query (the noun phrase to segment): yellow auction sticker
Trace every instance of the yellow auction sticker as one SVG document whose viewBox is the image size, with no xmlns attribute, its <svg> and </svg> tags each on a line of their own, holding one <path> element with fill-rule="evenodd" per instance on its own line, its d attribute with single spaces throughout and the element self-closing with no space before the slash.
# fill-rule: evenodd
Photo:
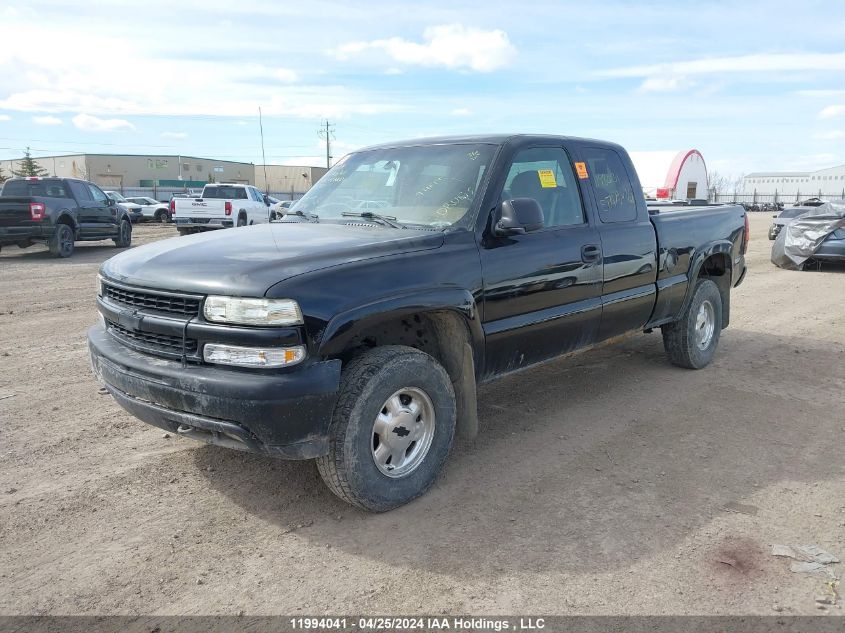
<svg viewBox="0 0 845 633">
<path fill-rule="evenodd" d="M 542 188 L 553 188 L 557 186 L 557 185 L 554 173 L 552 170 L 538 170 L 538 174 Z"/>
<path fill-rule="evenodd" d="M 586 164 L 583 162 L 575 162 L 575 166 L 577 174 L 579 179 L 588 179 L 588 174 Z"/>
</svg>

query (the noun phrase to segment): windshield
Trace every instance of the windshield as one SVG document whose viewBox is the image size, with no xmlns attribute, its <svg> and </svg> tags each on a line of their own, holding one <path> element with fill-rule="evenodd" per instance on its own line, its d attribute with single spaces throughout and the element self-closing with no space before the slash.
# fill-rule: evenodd
<svg viewBox="0 0 845 633">
<path fill-rule="evenodd" d="M 121 194 L 114 192 L 105 192 L 108 197 L 113 200 L 117 202 L 128 202 Z"/>
<path fill-rule="evenodd" d="M 333 167 L 311 190 L 292 207 L 293 212 L 300 210 L 316 214 L 320 220 L 333 219 L 350 220 L 343 213 L 372 213 L 395 218 L 398 223 L 445 227 L 459 223 L 466 217 L 494 154 L 496 146 L 485 144 L 447 144 L 379 149 L 350 154 Z"/>
<path fill-rule="evenodd" d="M 798 216 L 806 212 L 806 209 L 798 208 L 789 209 L 782 211 L 778 217 L 781 218 L 793 218 Z"/>
</svg>

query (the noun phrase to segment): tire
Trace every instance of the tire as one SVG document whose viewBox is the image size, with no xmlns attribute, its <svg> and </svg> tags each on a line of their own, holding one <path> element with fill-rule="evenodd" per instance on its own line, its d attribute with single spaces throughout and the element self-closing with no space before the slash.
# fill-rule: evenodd
<svg viewBox="0 0 845 633">
<path fill-rule="evenodd" d="M 155 215 L 155 221 L 159 223 L 167 223 L 169 220 L 169 216 L 167 212 L 163 210 L 158 210 Z"/>
<path fill-rule="evenodd" d="M 423 494 L 434 482 L 450 450 L 455 430 L 456 408 L 454 391 L 448 374 L 434 358 L 418 350 L 403 346 L 384 346 L 372 350 L 354 359 L 342 370 L 340 394 L 332 416 L 329 454 L 316 460 L 319 473 L 330 490 L 346 502 L 372 512 L 383 512 L 407 503 Z M 391 464 L 396 454 L 398 466 Z M 409 442 L 404 438 L 417 433 Z M 409 431 L 410 424 L 418 425 Z"/>
<path fill-rule="evenodd" d="M 189 228 L 177 228 L 177 230 L 180 236 L 184 236 L 189 235 L 193 233 L 193 230 Z"/>
<path fill-rule="evenodd" d="M 246 216 L 242 214 L 238 216 L 238 217 L 236 225 L 238 227 L 242 227 L 247 225 Z"/>
<path fill-rule="evenodd" d="M 118 231 L 118 237 L 113 239 L 116 246 L 120 248 L 127 248 L 131 246 L 132 232 L 132 225 L 130 221 L 126 220 L 121 220 Z"/>
<path fill-rule="evenodd" d="M 719 342 L 722 322 L 722 299 L 717 285 L 711 279 L 699 279 L 696 284 L 692 298 L 687 308 L 678 321 L 662 326 L 662 332 L 665 351 L 671 363 L 678 366 L 691 369 L 701 369 L 711 362 Z"/>
<path fill-rule="evenodd" d="M 50 253 L 53 257 L 62 258 L 68 258 L 74 253 L 74 233 L 73 229 L 69 224 L 57 224 L 54 235 L 46 242 Z"/>
</svg>

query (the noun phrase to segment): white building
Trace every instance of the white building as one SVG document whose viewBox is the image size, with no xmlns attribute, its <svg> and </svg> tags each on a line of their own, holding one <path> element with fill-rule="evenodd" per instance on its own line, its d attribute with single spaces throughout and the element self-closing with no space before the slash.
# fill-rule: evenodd
<svg viewBox="0 0 845 633">
<path fill-rule="evenodd" d="M 746 175 L 743 179 L 743 189 L 742 193 L 769 196 L 777 195 L 786 198 L 812 197 L 816 196 L 824 198 L 839 197 L 845 197 L 845 164 L 835 167 L 809 172 L 757 172 Z"/>
<path fill-rule="evenodd" d="M 709 187 L 707 168 L 703 156 L 698 150 L 689 149 L 677 152 L 665 151 L 639 152 L 629 152 L 635 166 L 645 195 L 653 198 L 682 200 L 693 199 L 707 199 Z"/>
</svg>

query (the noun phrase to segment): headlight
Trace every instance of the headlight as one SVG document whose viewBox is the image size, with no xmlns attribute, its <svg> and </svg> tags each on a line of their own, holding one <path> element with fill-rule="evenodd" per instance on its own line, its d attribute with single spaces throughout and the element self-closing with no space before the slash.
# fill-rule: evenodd
<svg viewBox="0 0 845 633">
<path fill-rule="evenodd" d="M 208 296 L 204 303 L 204 317 L 210 321 L 236 324 L 273 326 L 296 325 L 303 323 L 301 311 L 298 305 L 295 301 L 287 299 L 274 299 L 242 298 L 219 296 Z"/>
<path fill-rule="evenodd" d="M 103 277 L 99 274 L 97 274 L 96 281 L 96 290 L 98 298 L 103 296 Z"/>
<path fill-rule="evenodd" d="M 218 364 L 262 368 L 278 368 L 297 364 L 305 358 L 305 346 L 270 348 L 260 348 L 246 347 L 209 343 L 203 347 L 203 357 L 206 362 Z"/>
</svg>

